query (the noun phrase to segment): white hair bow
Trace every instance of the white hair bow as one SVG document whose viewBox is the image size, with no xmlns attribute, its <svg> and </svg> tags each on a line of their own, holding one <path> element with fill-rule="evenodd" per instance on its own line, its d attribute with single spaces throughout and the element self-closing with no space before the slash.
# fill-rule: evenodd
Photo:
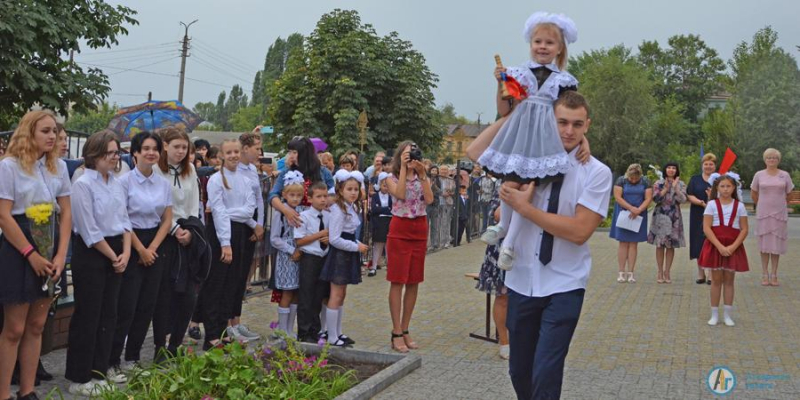
<svg viewBox="0 0 800 400">
<path fill-rule="evenodd" d="M 656 175 L 657 175 L 659 180 L 662 180 L 663 178 L 663 172 L 660 170 L 655 166 L 651 164 L 649 164 L 648 167 L 653 170 Z"/>
<path fill-rule="evenodd" d="M 290 185 L 297 184 L 304 185 L 304 179 L 303 174 L 299 171 L 291 170 L 286 172 L 283 179 L 284 186 L 288 186 Z"/>
<path fill-rule="evenodd" d="M 574 43 L 577 39 L 578 33 L 576 25 L 572 19 L 562 14 L 553 14 L 545 12 L 536 12 L 528 18 L 525 24 L 523 32 L 526 42 L 530 42 L 532 33 L 536 25 L 543 23 L 550 23 L 554 24 L 560 28 L 565 40 L 569 44 Z"/>
<path fill-rule="evenodd" d="M 344 169 L 340 169 L 335 173 L 334 178 L 336 182 L 343 182 L 349 179 L 356 179 L 359 183 L 363 183 L 364 179 L 363 174 L 358 171 L 354 171 L 350 172 Z"/>
<path fill-rule="evenodd" d="M 736 181 L 739 186 L 741 185 L 740 175 L 734 172 L 729 171 L 722 175 L 716 172 L 713 173 L 709 176 L 708 183 L 713 186 L 713 185 L 717 179 L 718 179 L 722 176 L 726 176 L 731 178 Z"/>
<path fill-rule="evenodd" d="M 382 181 L 390 176 L 390 174 L 385 172 L 381 172 L 378 176 L 378 183 L 382 182 Z"/>
</svg>

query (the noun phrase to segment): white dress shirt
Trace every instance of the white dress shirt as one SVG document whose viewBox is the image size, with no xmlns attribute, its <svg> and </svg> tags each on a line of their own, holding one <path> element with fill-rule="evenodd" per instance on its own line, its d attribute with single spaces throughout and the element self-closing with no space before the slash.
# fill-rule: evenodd
<svg viewBox="0 0 800 400">
<path fill-rule="evenodd" d="M 13 202 L 11 215 L 17 215 L 25 214 L 25 210 L 33 204 L 46 203 L 55 203 L 55 210 L 60 212 L 56 198 L 70 196 L 71 186 L 66 165 L 63 160 L 57 160 L 57 174 L 53 174 L 47 169 L 44 157 L 36 161 L 32 168 L 32 173 L 28 174 L 21 169 L 16 158 L 12 157 L 6 157 L 0 161 L 0 199 L 5 199 Z"/>
<path fill-rule="evenodd" d="M 104 181 L 103 176 L 94 169 L 86 169 L 84 173 L 73 185 L 71 203 L 73 223 L 73 231 L 81 237 L 87 247 L 91 247 L 105 238 L 117 236 L 131 231 L 132 227 L 128 216 L 124 190 L 118 179 L 111 174 L 108 175 L 108 180 Z"/>
<path fill-rule="evenodd" d="M 160 168 L 154 166 L 154 171 L 166 179 L 171 186 L 172 196 L 172 209 L 173 221 L 170 233 L 174 234 L 178 226 L 177 221 L 180 219 L 185 219 L 191 216 L 197 217 L 203 220 L 201 213 L 199 215 L 200 193 L 196 171 L 194 166 L 190 164 L 190 173 L 184 177 L 180 176 L 180 166 L 170 166 L 167 172 L 163 172 Z"/>
<path fill-rule="evenodd" d="M 358 252 L 358 243 L 341 238 L 341 233 L 350 233 L 355 234 L 356 230 L 360 223 L 359 215 L 355 210 L 353 204 L 346 204 L 347 214 L 342 211 L 338 204 L 333 204 L 330 208 L 329 235 L 329 245 L 345 251 Z"/>
<path fill-rule="evenodd" d="M 299 239 L 316 234 L 320 231 L 319 226 L 320 222 L 319 215 L 322 215 L 322 219 L 324 228 L 329 228 L 330 220 L 330 213 L 326 210 L 319 211 L 311 207 L 300 213 L 300 215 L 302 222 L 300 226 L 294 229 L 294 238 Z M 327 254 L 329 246 L 323 250 L 320 245 L 320 241 L 317 240 L 299 248 L 302 252 L 321 257 Z"/>
<path fill-rule="evenodd" d="M 282 235 L 288 235 L 288 237 L 294 237 L 293 226 L 286 224 L 282 213 L 275 211 L 272 216 L 272 222 L 270 234 L 270 240 L 272 247 L 282 252 L 292 255 L 295 251 L 295 244 L 294 240 L 288 241 Z"/>
<path fill-rule="evenodd" d="M 251 181 L 251 186 L 256 198 L 257 212 L 256 225 L 264 226 L 265 216 L 265 207 L 261 185 L 260 176 L 258 171 L 254 164 L 250 164 L 246 165 L 242 163 L 239 163 L 238 170 Z"/>
<path fill-rule="evenodd" d="M 127 209 L 131 224 L 134 229 L 150 229 L 158 227 L 161 223 L 161 219 L 166 208 L 172 205 L 172 194 L 170 184 L 160 175 L 154 172 L 157 166 L 148 178 L 136 167 L 119 179 L 127 200 Z"/>
<path fill-rule="evenodd" d="M 507 272 L 504 283 L 510 289 L 525 296 L 536 297 L 543 297 L 586 287 L 591 269 L 591 257 L 588 241 L 579 245 L 562 238 L 554 237 L 552 259 L 545 267 L 539 260 L 539 254 L 543 232 L 542 228 L 532 222 L 526 220 L 517 235 L 514 245 L 515 255 L 512 270 Z M 612 184 L 612 174 L 608 167 L 593 157 L 587 164 L 580 164 L 575 157 L 577 148 L 568 154 L 572 167 L 565 175 L 559 198 L 558 214 L 573 217 L 579 204 L 604 218 L 607 213 Z M 552 183 L 540 188 L 536 187 L 532 204 L 540 210 L 547 210 Z"/>
<path fill-rule="evenodd" d="M 211 208 L 216 232 L 221 246 L 230 246 L 231 234 L 231 222 L 245 223 L 252 228 L 256 226 L 252 217 L 256 209 L 255 195 L 250 187 L 250 181 L 244 175 L 237 171 L 231 171 L 226 168 L 211 176 L 207 185 L 208 197 L 208 203 Z M 223 183 L 223 175 L 227 182 L 229 189 L 226 189 Z"/>
</svg>

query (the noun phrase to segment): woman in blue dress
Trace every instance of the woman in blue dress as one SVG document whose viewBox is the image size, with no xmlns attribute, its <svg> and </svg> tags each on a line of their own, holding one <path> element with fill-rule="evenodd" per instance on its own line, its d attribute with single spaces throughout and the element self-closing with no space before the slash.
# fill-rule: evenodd
<svg viewBox="0 0 800 400">
<path fill-rule="evenodd" d="M 615 205 L 610 232 L 610 237 L 619 241 L 618 255 L 619 273 L 617 281 L 621 283 L 627 282 L 635 283 L 634 271 L 636 263 L 639 242 L 647 241 L 647 208 L 651 202 L 653 197 L 652 189 L 639 164 L 630 164 L 624 176 L 618 178 L 614 186 Z M 637 232 L 617 227 L 617 221 L 621 211 L 628 211 L 631 218 L 642 217 L 643 221 Z M 664 276 L 658 275 L 658 283 L 664 283 Z"/>
</svg>

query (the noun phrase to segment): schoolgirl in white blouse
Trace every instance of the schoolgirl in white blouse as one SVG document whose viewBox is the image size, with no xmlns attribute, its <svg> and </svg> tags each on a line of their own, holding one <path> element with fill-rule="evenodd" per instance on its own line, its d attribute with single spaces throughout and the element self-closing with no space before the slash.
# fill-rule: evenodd
<svg viewBox="0 0 800 400">
<path fill-rule="evenodd" d="M 69 388 L 71 393 L 84 395 L 94 393 L 104 384 L 106 375 L 115 382 L 124 382 L 124 377 L 111 373 L 108 363 L 116 322 L 116 309 L 122 277 L 129 261 L 131 244 L 131 224 L 128 217 L 124 190 L 119 182 L 113 175 L 113 170 L 120 160 L 119 141 L 112 132 L 104 131 L 93 134 L 86 142 L 83 149 L 86 171 L 73 186 L 72 212 L 74 220 L 73 253 L 71 266 L 75 300 L 75 309 L 70 324 L 67 357 L 66 378 L 74 383 Z"/>
<path fill-rule="evenodd" d="M 123 275 L 123 280 L 118 303 L 117 324 L 109 363 L 118 375 L 140 359 L 140 351 L 153 316 L 167 258 L 164 249 L 164 241 L 172 225 L 172 196 L 170 184 L 160 175 L 154 172 L 161 154 L 163 147 L 160 137 L 153 133 L 145 131 L 137 134 L 131 141 L 131 153 L 135 162 L 135 168 L 120 179 L 127 202 L 127 209 L 133 230 L 132 235 L 132 246 L 134 250 Z M 120 366 L 120 358 L 125 346 L 125 365 Z"/>
<path fill-rule="evenodd" d="M 235 140 L 226 140 L 221 147 L 223 164 L 219 173 L 212 176 L 208 183 L 208 201 L 212 214 L 209 232 L 212 245 L 212 257 L 214 261 L 209 277 L 203 287 L 201 298 L 203 302 L 200 306 L 204 311 L 205 339 L 204 348 L 216 346 L 233 339 L 246 341 L 251 340 L 239 334 L 237 325 L 228 326 L 234 321 L 235 314 L 243 299 L 244 291 L 239 284 L 242 275 L 249 273 L 249 267 L 246 263 L 245 249 L 256 225 L 253 215 L 256 209 L 255 193 L 250 189 L 250 182 L 246 176 L 237 170 L 241 151 L 241 144 Z M 224 332 L 226 337 L 222 338 Z"/>
<path fill-rule="evenodd" d="M 31 111 L 23 117 L 10 140 L 7 152 L 0 162 L 0 254 L 0 303 L 3 307 L 5 324 L 0 337 L 0 399 L 11 398 L 10 389 L 11 376 L 20 346 L 28 350 L 20 359 L 20 385 L 18 397 L 24 397 L 34 393 L 34 384 L 41 345 L 41 332 L 46 320 L 50 299 L 47 291 L 42 291 L 42 285 L 49 280 L 55 282 L 61 277 L 65 264 L 71 227 L 70 184 L 65 163 L 58 158 L 56 116 L 50 111 Z M 54 243 L 52 256 L 37 246 L 31 234 L 29 219 L 25 216 L 27 208 L 36 204 L 52 204 L 57 215 L 59 240 Z"/>
</svg>

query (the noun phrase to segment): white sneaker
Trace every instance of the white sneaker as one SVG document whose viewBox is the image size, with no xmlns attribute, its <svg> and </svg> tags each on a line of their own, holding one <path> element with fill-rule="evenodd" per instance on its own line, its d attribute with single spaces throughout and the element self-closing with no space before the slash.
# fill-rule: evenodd
<svg viewBox="0 0 800 400">
<path fill-rule="evenodd" d="M 117 367 L 109 368 L 106 374 L 106 379 L 114 383 L 121 384 L 127 382 L 127 378 L 124 374 L 121 368 Z"/>
<path fill-rule="evenodd" d="M 241 335 L 245 337 L 249 340 L 258 340 L 262 337 L 260 335 L 251 331 L 243 324 L 238 324 L 235 328 Z"/>
<path fill-rule="evenodd" d="M 733 320 L 727 315 L 724 315 L 724 324 L 727 326 L 731 327 L 735 326 L 735 324 Z"/>
<path fill-rule="evenodd" d="M 127 372 L 136 369 L 141 369 L 137 361 L 123 361 L 119 366 L 119 371 L 124 372 L 122 373 Z"/>
<path fill-rule="evenodd" d="M 509 271 L 513 268 L 514 252 L 511 248 L 502 247 L 499 253 L 497 264 L 498 268 L 499 268 L 505 271 Z"/>
<path fill-rule="evenodd" d="M 73 383 L 70 385 L 68 390 L 70 394 L 84 396 L 89 397 L 98 395 L 111 387 L 106 381 L 99 380 L 97 379 L 93 379 L 88 382 L 84 383 Z"/>
<path fill-rule="evenodd" d="M 247 338 L 239 332 L 237 327 L 233 326 L 230 326 L 226 328 L 226 332 L 228 336 L 232 339 L 241 343 L 245 343 L 249 342 L 249 339 Z"/>
<path fill-rule="evenodd" d="M 708 325 L 715 326 L 718 324 L 718 316 L 712 316 L 710 320 L 709 318 Z"/>
<path fill-rule="evenodd" d="M 505 234 L 505 230 L 502 226 L 498 225 L 493 225 L 488 227 L 485 232 L 481 235 L 480 240 L 488 245 L 496 245 Z"/>
<path fill-rule="evenodd" d="M 501 345 L 500 347 L 499 354 L 500 358 L 505 359 L 503 360 L 508 360 L 510 356 L 510 345 Z"/>
</svg>

